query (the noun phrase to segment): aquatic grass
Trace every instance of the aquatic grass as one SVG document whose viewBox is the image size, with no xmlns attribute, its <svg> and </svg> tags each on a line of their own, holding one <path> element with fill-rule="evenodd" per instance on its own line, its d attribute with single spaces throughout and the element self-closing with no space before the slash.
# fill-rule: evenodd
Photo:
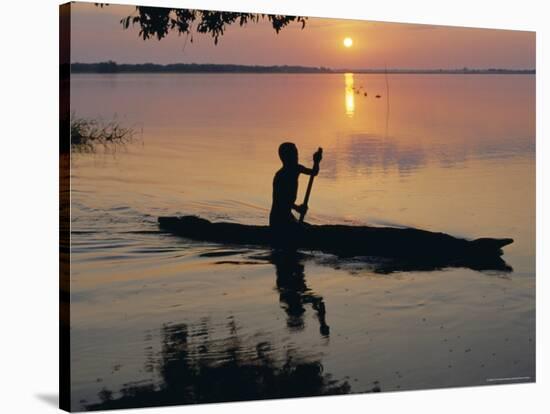
<svg viewBox="0 0 550 414">
<path fill-rule="evenodd" d="M 71 139 L 71 151 L 81 153 L 92 153 L 96 152 L 98 146 L 102 146 L 107 151 L 116 150 L 117 146 L 126 144 L 135 140 L 136 131 L 134 128 L 121 126 L 116 120 L 106 121 L 98 119 L 89 119 L 78 117 L 73 113 L 71 117 L 70 129 Z"/>
</svg>

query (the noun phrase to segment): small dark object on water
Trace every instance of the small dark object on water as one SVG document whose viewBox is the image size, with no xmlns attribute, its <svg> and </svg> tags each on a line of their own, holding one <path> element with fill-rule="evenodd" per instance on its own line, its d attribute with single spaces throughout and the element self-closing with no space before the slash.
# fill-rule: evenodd
<svg viewBox="0 0 550 414">
<path fill-rule="evenodd" d="M 378 94 L 377 93 L 376 98 L 380 98 L 382 96 Z"/>
</svg>

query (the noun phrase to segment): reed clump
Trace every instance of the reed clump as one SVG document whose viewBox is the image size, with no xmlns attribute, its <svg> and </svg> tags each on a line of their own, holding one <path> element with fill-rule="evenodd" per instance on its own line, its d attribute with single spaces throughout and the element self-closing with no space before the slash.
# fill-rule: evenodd
<svg viewBox="0 0 550 414">
<path fill-rule="evenodd" d="M 95 119 L 88 119 L 72 115 L 70 128 L 71 132 L 71 149 L 76 152 L 96 152 L 98 146 L 102 146 L 106 150 L 114 150 L 119 145 L 123 145 L 131 142 L 135 139 L 136 132 L 133 128 L 121 126 L 116 120 L 106 121 Z"/>
</svg>

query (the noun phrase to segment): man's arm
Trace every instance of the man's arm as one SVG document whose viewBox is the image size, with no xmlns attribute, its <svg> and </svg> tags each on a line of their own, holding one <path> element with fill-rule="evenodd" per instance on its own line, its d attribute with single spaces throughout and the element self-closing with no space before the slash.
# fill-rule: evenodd
<svg viewBox="0 0 550 414">
<path fill-rule="evenodd" d="M 319 165 L 318 163 L 314 163 L 313 168 L 308 168 L 300 164 L 299 167 L 299 172 L 302 174 L 313 176 L 317 176 L 319 172 Z"/>
<path fill-rule="evenodd" d="M 317 176 L 319 172 L 319 166 L 320 162 L 322 159 L 322 148 L 319 148 L 317 152 L 314 153 L 313 158 L 313 168 L 311 169 L 307 168 L 302 165 L 299 165 L 299 169 L 300 173 L 301 173 L 312 176 Z"/>
</svg>

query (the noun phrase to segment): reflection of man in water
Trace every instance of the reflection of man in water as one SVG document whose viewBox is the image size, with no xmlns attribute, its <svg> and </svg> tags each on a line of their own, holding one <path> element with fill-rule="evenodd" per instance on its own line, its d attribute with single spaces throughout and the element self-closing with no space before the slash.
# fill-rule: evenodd
<svg viewBox="0 0 550 414">
<path fill-rule="evenodd" d="M 304 270 L 304 266 L 301 261 L 301 256 L 296 253 L 283 252 L 285 253 L 274 253 L 270 259 L 275 266 L 277 279 L 276 280 L 277 289 L 280 294 L 280 301 L 287 314 L 287 327 L 291 330 L 302 330 L 304 327 L 304 316 L 305 310 L 304 305 L 310 304 L 315 311 L 319 324 L 319 329 L 322 336 L 328 337 L 330 333 L 330 329 L 326 322 L 326 311 L 325 304 L 322 297 L 311 291 L 306 284 Z"/>
<path fill-rule="evenodd" d="M 273 182 L 273 198 L 270 216 L 270 224 L 274 237 L 275 244 L 281 246 L 288 246 L 288 244 L 297 234 L 300 230 L 301 226 L 292 213 L 292 209 L 301 214 L 306 212 L 308 206 L 295 204 L 297 195 L 298 183 L 299 174 L 303 174 L 316 176 L 319 171 L 319 164 L 321 160 L 320 152 L 314 155 L 314 165 L 312 169 L 307 168 L 298 163 L 298 151 L 294 143 L 286 142 L 279 146 L 279 156 L 283 164 L 282 168 L 276 172 Z"/>
</svg>

